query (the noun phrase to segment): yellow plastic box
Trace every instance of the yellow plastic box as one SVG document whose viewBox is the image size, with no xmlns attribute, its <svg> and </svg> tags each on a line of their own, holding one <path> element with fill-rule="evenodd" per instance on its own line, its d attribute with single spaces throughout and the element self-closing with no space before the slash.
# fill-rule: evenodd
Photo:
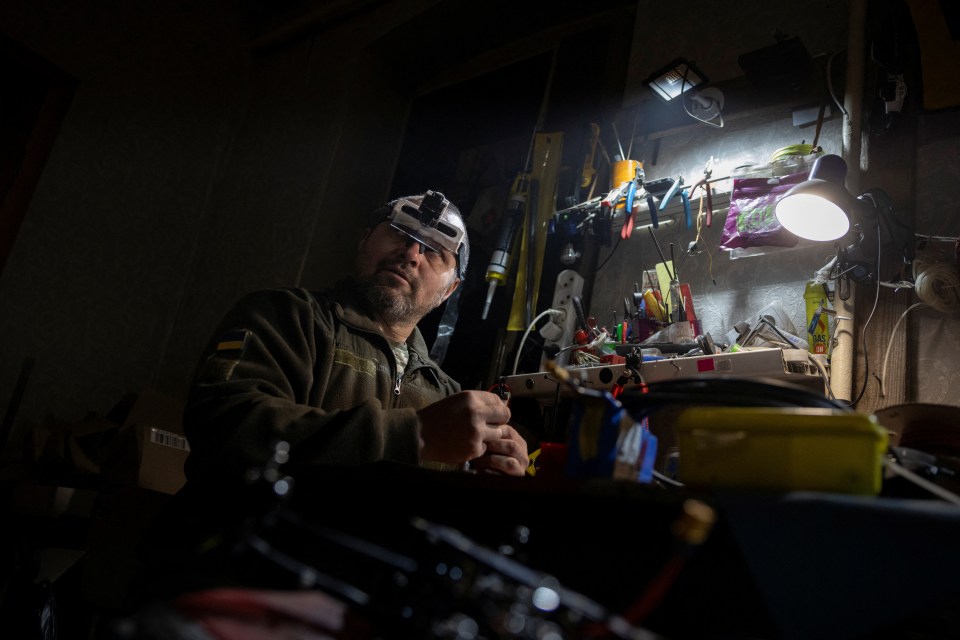
<svg viewBox="0 0 960 640">
<path fill-rule="evenodd" d="M 715 486 L 778 490 L 807 490 L 869 495 L 879 494 L 882 481 L 882 461 L 888 446 L 888 435 L 873 416 L 822 408 L 693 407 L 682 411 L 676 423 L 679 452 L 678 480 L 689 486 Z"/>
</svg>

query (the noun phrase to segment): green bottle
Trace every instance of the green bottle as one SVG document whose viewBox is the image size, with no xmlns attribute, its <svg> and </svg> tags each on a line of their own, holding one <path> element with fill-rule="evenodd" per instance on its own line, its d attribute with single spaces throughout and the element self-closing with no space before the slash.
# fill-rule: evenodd
<svg viewBox="0 0 960 640">
<path fill-rule="evenodd" d="M 823 309 L 831 309 L 828 291 L 825 284 L 810 280 L 806 284 L 804 295 L 805 302 L 809 352 L 813 354 L 828 355 L 830 342 L 830 323 L 828 314 L 822 313 Z"/>
</svg>

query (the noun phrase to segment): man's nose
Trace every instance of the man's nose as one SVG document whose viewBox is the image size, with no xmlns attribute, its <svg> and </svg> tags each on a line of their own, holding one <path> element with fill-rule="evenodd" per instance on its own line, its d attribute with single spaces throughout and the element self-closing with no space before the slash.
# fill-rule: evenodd
<svg viewBox="0 0 960 640">
<path fill-rule="evenodd" d="M 423 244 L 409 237 L 405 239 L 404 251 L 404 255 L 407 260 L 414 261 L 418 261 L 420 256 L 424 253 L 425 249 Z"/>
</svg>

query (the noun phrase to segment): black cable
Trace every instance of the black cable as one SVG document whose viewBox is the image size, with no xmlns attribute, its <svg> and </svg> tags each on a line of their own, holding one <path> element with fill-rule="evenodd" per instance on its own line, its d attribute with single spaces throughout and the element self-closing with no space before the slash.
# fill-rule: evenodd
<svg viewBox="0 0 960 640">
<path fill-rule="evenodd" d="M 614 254 L 616 250 L 619 246 L 623 236 L 619 236 L 617 241 L 610 253 L 603 261 L 603 262 L 594 269 L 595 272 L 601 270 L 607 263 Z"/>
<path fill-rule="evenodd" d="M 880 235 L 880 224 L 878 216 L 877 221 L 877 249 L 876 260 L 874 265 L 875 289 L 875 297 L 871 311 L 861 330 L 861 346 L 864 356 L 864 379 L 860 390 L 856 398 L 850 402 L 850 407 L 855 407 L 862 398 L 865 392 L 870 376 L 869 356 L 866 341 L 866 331 L 869 324 L 874 316 L 878 303 L 880 286 L 879 283 L 879 272 L 882 241 Z"/>
<path fill-rule="evenodd" d="M 772 379 L 748 378 L 725 375 L 717 375 L 661 381 L 627 389 L 617 398 L 636 420 L 638 414 L 646 414 L 670 404 L 757 407 L 805 407 L 826 408 L 848 412 L 853 409 L 842 401 L 831 399 L 799 385 Z"/>
</svg>

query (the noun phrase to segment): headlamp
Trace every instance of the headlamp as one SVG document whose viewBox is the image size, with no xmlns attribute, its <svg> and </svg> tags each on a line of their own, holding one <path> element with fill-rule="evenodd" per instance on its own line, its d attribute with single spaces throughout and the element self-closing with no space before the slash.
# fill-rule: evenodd
<svg viewBox="0 0 960 640">
<path fill-rule="evenodd" d="M 395 203 L 388 218 L 392 227 L 400 231 L 419 243 L 435 251 L 447 250 L 457 256 L 464 237 L 464 229 L 450 224 L 442 218 L 451 203 L 439 192 L 428 191 L 419 204 L 402 198 Z M 456 219 L 448 216 L 447 220 Z"/>
</svg>

